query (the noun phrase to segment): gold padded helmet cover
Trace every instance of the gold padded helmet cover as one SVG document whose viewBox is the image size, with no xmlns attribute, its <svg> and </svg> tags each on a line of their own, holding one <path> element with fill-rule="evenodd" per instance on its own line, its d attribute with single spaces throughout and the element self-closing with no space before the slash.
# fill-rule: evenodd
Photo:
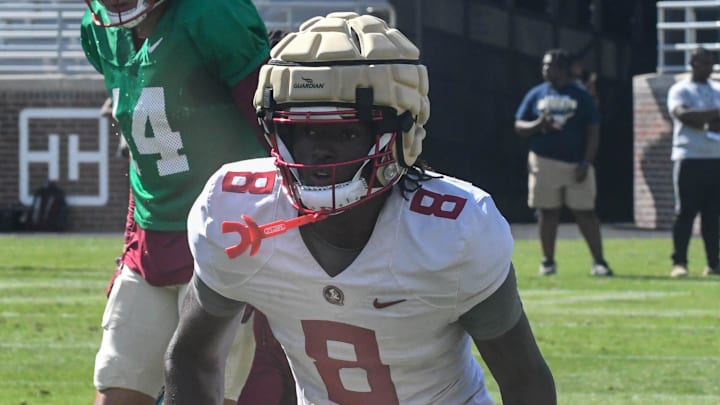
<svg viewBox="0 0 720 405">
<path fill-rule="evenodd" d="M 424 126 L 430 115 L 428 74 L 426 67 L 419 63 L 419 49 L 399 31 L 390 27 L 378 17 L 347 12 L 336 12 L 323 17 L 314 17 L 301 25 L 299 32 L 289 34 L 272 49 L 270 62 L 262 67 L 254 100 L 255 109 L 261 108 L 266 87 L 272 89 L 273 98 L 276 105 L 310 103 L 315 105 L 328 104 L 356 104 L 356 88 L 373 88 L 373 106 L 392 107 L 399 116 L 408 110 L 415 122 L 410 129 L 402 133 L 402 160 L 407 167 L 413 165 L 422 150 L 422 142 L 425 136 Z"/>
</svg>

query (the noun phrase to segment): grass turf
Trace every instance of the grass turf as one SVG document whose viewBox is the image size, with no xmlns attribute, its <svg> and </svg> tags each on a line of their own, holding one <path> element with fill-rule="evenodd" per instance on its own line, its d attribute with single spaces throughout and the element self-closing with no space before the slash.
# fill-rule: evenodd
<svg viewBox="0 0 720 405">
<path fill-rule="evenodd" d="M 701 240 L 693 239 L 690 252 L 691 276 L 681 280 L 669 279 L 670 239 L 611 239 L 605 241 L 606 256 L 617 276 L 605 279 L 590 277 L 590 257 L 582 240 L 559 240 L 557 251 L 558 275 L 540 278 L 536 273 L 540 258 L 539 243 L 533 240 L 517 240 L 514 257 L 520 291 L 538 342 L 555 376 L 559 404 L 720 404 L 720 278 L 700 277 L 704 263 Z M 0 404 L 15 405 L 91 403 L 93 398 L 92 373 L 95 352 L 101 336 L 100 321 L 105 301 L 104 291 L 122 242 L 120 236 L 21 236 L 5 235 L 0 237 Z M 491 375 L 485 377 L 494 398 L 500 403 L 499 393 Z"/>
</svg>

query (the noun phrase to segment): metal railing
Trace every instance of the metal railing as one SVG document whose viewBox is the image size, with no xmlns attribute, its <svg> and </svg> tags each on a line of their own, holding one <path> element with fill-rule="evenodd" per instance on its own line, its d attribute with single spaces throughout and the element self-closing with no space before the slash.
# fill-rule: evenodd
<svg viewBox="0 0 720 405">
<path fill-rule="evenodd" d="M 19 0 L 7 2 L 3 0 L 0 3 L 0 74 L 33 74 L 52 73 L 73 74 L 94 72 L 92 66 L 87 62 L 80 43 L 80 24 L 86 5 L 81 0 Z M 295 31 L 308 18 L 318 15 L 324 15 L 333 11 L 352 11 L 362 14 L 374 14 L 382 17 L 392 26 L 396 25 L 397 19 L 395 10 L 389 3 L 382 1 L 343 1 L 327 0 L 323 1 L 283 0 L 253 0 L 269 30 Z"/>
<path fill-rule="evenodd" d="M 86 60 L 80 44 L 80 22 L 86 6 L 80 2 L 28 2 L 0 2 L 0 73 L 77 73 L 88 72 L 93 70 Z"/>
<path fill-rule="evenodd" d="M 288 31 L 294 31 L 298 29 L 301 23 L 314 16 L 322 16 L 335 11 L 349 11 L 361 14 L 372 14 L 380 17 L 387 21 L 390 26 L 396 26 L 397 22 L 396 11 L 392 5 L 383 1 L 345 1 L 327 0 L 323 1 L 289 0 L 253 0 L 266 25 L 269 30 L 276 29 Z"/>
<path fill-rule="evenodd" d="M 701 0 L 697 1 L 657 1 L 657 36 L 658 40 L 657 59 L 657 72 L 662 73 L 681 72 L 688 71 L 691 52 L 699 46 L 714 52 L 720 51 L 720 0 Z M 714 71 L 720 70 L 720 65 L 715 64 Z"/>
</svg>

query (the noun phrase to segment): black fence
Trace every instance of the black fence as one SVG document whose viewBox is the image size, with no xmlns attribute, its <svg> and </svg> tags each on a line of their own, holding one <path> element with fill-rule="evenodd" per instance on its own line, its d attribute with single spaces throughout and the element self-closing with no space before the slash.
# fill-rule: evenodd
<svg viewBox="0 0 720 405">
<path fill-rule="evenodd" d="M 558 32 L 561 27 L 549 15 L 529 13 L 512 6 L 494 5 L 499 2 L 461 1 L 463 9 L 469 16 L 457 22 L 466 26 L 445 29 L 429 24 L 432 4 L 426 3 L 421 13 L 409 6 L 418 4 L 410 0 L 394 2 L 399 15 L 399 28 L 421 44 L 423 61 L 428 67 L 431 79 L 430 94 L 432 108 L 423 156 L 435 170 L 471 181 L 491 193 L 502 212 L 512 222 L 531 222 L 535 220 L 533 211 L 527 207 L 527 143 L 513 133 L 514 114 L 526 91 L 543 80 L 541 74 L 541 56 L 545 49 L 562 47 L 577 53 L 577 41 L 569 47 Z M 589 40 L 582 46 L 587 68 L 598 73 L 597 87 L 600 99 L 601 123 L 601 142 L 596 162 L 598 189 L 597 210 L 603 222 L 633 222 L 633 138 L 632 75 L 655 70 L 654 45 L 638 43 L 643 40 L 654 42 L 654 17 L 646 14 L 655 12 L 654 4 L 646 4 L 643 10 L 646 35 L 630 37 L 597 32 L 590 26 L 572 28 L 586 33 Z M 523 21 L 534 20 L 542 22 L 554 32 L 546 34 L 552 39 L 550 45 L 530 56 L 517 45 L 528 38 L 518 37 L 511 23 L 507 27 L 511 39 L 507 46 L 495 46 L 474 40 L 470 32 L 479 29 L 471 16 L 479 12 L 472 8 L 479 3 L 490 4 L 512 17 L 515 13 L 523 16 Z M 610 44 L 615 48 L 614 66 L 610 66 L 612 77 L 601 72 L 609 61 L 603 58 L 602 51 Z M 566 212 L 564 219 L 570 219 Z"/>
</svg>

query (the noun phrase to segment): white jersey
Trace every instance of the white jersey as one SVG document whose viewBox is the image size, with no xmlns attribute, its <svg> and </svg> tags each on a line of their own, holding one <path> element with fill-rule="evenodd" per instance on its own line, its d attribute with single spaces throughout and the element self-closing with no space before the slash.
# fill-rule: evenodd
<svg viewBox="0 0 720 405">
<path fill-rule="evenodd" d="M 231 260 L 224 249 L 240 243 L 239 233 L 221 233 L 223 221 L 243 222 L 241 215 L 247 215 L 259 225 L 295 218 L 298 214 L 284 194 L 272 157 L 227 164 L 213 176 L 191 210 L 188 223 L 190 243 L 196 262 L 196 275 L 213 290 L 230 299 L 247 302 L 266 314 L 275 336 L 285 349 L 298 385 L 299 404 L 334 404 L 491 404 L 481 368 L 471 353 L 471 339 L 457 322 L 460 316 L 492 294 L 505 280 L 510 269 L 513 243 L 508 223 L 499 212 L 488 194 L 468 183 L 446 177 L 424 181 L 422 187 L 404 198 L 398 190 L 393 189 L 382 210 L 367 245 L 347 268 L 335 277 L 330 277 L 318 264 L 305 245 L 297 227 L 262 241 L 256 255 L 250 256 L 250 250 Z"/>
<path fill-rule="evenodd" d="M 705 109 L 720 108 L 720 83 L 714 80 L 708 79 L 706 83 L 694 82 L 688 78 L 677 82 L 669 89 L 667 99 L 667 107 L 673 122 L 673 145 L 670 159 L 674 161 L 688 159 L 720 159 L 720 141 L 708 135 L 707 131 L 683 124 L 672 112 L 679 106 L 683 106 L 687 108 L 700 108 Z"/>
</svg>

